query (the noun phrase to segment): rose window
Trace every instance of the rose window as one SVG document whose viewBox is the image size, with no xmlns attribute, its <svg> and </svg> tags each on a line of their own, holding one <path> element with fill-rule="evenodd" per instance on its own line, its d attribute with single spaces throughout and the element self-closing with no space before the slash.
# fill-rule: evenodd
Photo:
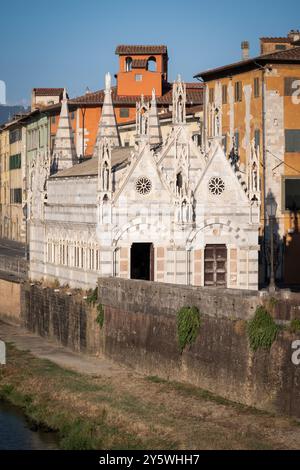
<svg viewBox="0 0 300 470">
<path fill-rule="evenodd" d="M 138 178 L 135 184 L 136 190 L 139 194 L 144 195 L 149 194 L 151 190 L 152 186 L 152 184 L 149 178 L 145 177 L 142 177 Z"/>
<path fill-rule="evenodd" d="M 208 187 L 210 192 L 214 195 L 220 195 L 225 189 L 225 184 L 222 178 L 218 177 L 213 177 L 209 180 Z"/>
</svg>

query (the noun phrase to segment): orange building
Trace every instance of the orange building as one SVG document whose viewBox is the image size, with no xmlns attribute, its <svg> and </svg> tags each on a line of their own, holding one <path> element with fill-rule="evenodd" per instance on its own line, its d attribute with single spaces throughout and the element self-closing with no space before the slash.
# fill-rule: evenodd
<svg viewBox="0 0 300 470">
<path fill-rule="evenodd" d="M 163 45 L 120 45 L 115 49 L 119 59 L 119 72 L 115 75 L 116 81 L 116 86 L 112 87 L 112 98 L 116 115 L 117 123 L 123 123 L 132 122 L 136 117 L 136 103 L 140 100 L 141 94 L 150 100 L 153 87 L 155 90 L 158 110 L 161 115 L 171 112 L 172 102 L 172 84 L 168 82 L 168 56 L 167 47 Z M 97 130 L 104 98 L 104 89 L 94 92 L 87 92 L 82 96 L 69 100 L 68 103 L 75 140 L 77 155 L 87 157 L 92 155 L 96 138 Z M 199 83 L 186 83 L 187 101 L 187 111 L 203 105 L 203 86 Z M 51 141 L 53 145 L 57 127 L 60 109 L 60 104 L 48 107 L 51 117 Z"/>
<path fill-rule="evenodd" d="M 265 202 L 268 193 L 272 194 L 277 204 L 276 245 L 276 275 L 278 282 L 288 285 L 300 283 L 300 272 L 299 268 L 300 250 L 299 216 L 300 208 L 300 31 L 293 31 L 285 38 L 261 38 L 261 49 L 265 54 L 249 59 L 247 48 L 249 43 L 242 42 L 243 60 L 232 64 L 199 73 L 195 76 L 205 82 L 204 140 L 208 146 L 210 138 L 219 136 L 229 157 L 238 162 L 241 171 L 245 171 L 249 160 L 249 145 L 251 141 L 260 151 L 261 164 L 260 173 L 262 195 L 261 232 L 262 236 L 261 265 L 265 266 L 263 275 L 268 276 L 266 267 L 269 263 L 269 245 L 270 231 Z"/>
</svg>

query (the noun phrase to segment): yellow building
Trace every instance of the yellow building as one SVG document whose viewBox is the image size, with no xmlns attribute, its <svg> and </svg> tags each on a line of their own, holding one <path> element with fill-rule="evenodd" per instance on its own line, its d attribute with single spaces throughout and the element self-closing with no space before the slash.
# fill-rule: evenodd
<svg viewBox="0 0 300 470">
<path fill-rule="evenodd" d="M 10 203 L 9 178 L 9 132 L 4 126 L 0 131 L 0 238 L 8 238 L 9 236 Z"/>
<path fill-rule="evenodd" d="M 245 171 L 250 157 L 247 153 L 251 141 L 260 151 L 260 173 L 262 196 L 261 232 L 263 241 L 261 252 L 261 265 L 268 266 L 270 229 L 265 204 L 266 196 L 271 193 L 277 204 L 276 231 L 276 279 L 286 285 L 300 284 L 300 271 L 297 264 L 300 254 L 299 214 L 300 206 L 300 32 L 292 31 L 287 38 L 261 38 L 261 50 L 270 52 L 250 59 L 247 52 L 248 42 L 242 43 L 243 53 L 243 60 L 197 74 L 197 78 L 202 79 L 205 84 L 204 128 L 203 137 L 206 147 L 212 137 L 219 136 L 229 157 L 240 166 L 241 171 Z"/>
<path fill-rule="evenodd" d="M 18 118 L 2 126 L 1 133 L 1 221 L 1 236 L 16 241 L 25 242 L 26 235 L 25 228 L 25 218 L 23 208 L 25 171 L 26 155 L 26 129 L 22 123 L 22 118 Z"/>
</svg>

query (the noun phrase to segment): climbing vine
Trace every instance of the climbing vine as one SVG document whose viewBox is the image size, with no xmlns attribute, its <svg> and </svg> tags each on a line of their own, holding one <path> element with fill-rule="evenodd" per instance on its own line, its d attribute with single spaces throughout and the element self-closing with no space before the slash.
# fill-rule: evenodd
<svg viewBox="0 0 300 470">
<path fill-rule="evenodd" d="M 96 321 L 100 327 L 101 328 L 103 327 L 104 321 L 104 310 L 102 304 L 98 304 L 97 309 L 98 315 L 97 313 Z"/>
<path fill-rule="evenodd" d="M 179 346 L 182 353 L 186 346 L 194 343 L 198 334 L 201 324 L 201 316 L 199 311 L 197 307 L 193 306 L 194 307 L 184 307 L 179 310 L 177 314 L 177 331 Z"/>
<path fill-rule="evenodd" d="M 258 350 L 259 348 L 266 349 L 270 349 L 277 336 L 279 330 L 279 326 L 275 322 L 269 313 L 264 306 L 258 306 L 255 313 L 253 319 L 248 322 L 247 329 L 247 333 L 251 349 L 254 351 Z"/>
<path fill-rule="evenodd" d="M 97 302 L 98 298 L 98 289 L 96 286 L 96 288 L 92 290 L 92 289 L 90 290 L 88 295 L 86 299 L 86 301 L 90 304 L 94 305 Z"/>
</svg>

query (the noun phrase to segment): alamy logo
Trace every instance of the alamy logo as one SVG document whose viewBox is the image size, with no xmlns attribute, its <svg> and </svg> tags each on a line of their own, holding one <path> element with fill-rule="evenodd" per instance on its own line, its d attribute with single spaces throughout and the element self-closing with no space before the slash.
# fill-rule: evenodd
<svg viewBox="0 0 300 470">
<path fill-rule="evenodd" d="M 6 105 L 6 85 L 4 81 L 2 80 L 0 80 L 0 105 Z"/>
<path fill-rule="evenodd" d="M 292 357 L 291 359 L 293 364 L 298 366 L 299 364 L 300 366 L 300 340 L 296 340 L 292 342 L 292 349 L 295 350 L 292 355 Z"/>
<path fill-rule="evenodd" d="M 5 365 L 6 363 L 6 346 L 4 342 L 2 341 L 0 341 L 0 365 Z"/>
<path fill-rule="evenodd" d="M 294 90 L 292 94 L 292 103 L 295 104 L 300 104 L 300 80 L 294 80 L 292 84 L 292 89 Z"/>
</svg>

